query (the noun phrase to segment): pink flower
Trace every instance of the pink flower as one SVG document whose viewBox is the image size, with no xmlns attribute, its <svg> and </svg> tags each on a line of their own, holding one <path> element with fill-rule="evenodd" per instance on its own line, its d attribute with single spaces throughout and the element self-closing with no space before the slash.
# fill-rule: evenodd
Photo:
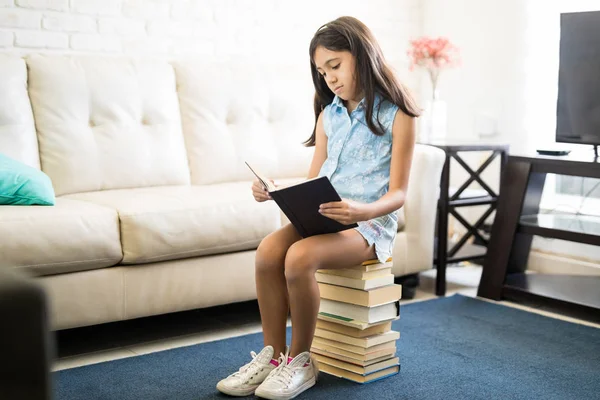
<svg viewBox="0 0 600 400">
<path fill-rule="evenodd" d="M 410 64 L 409 68 L 413 70 L 415 66 L 422 67 L 429 69 L 433 68 L 438 69 L 453 67 L 458 64 L 458 48 L 451 43 L 447 38 L 443 37 L 436 38 L 422 37 L 410 41 L 411 48 L 406 52 L 410 59 Z"/>
<path fill-rule="evenodd" d="M 436 86 L 440 71 L 447 68 L 453 67 L 459 64 L 459 51 L 457 47 L 450 42 L 448 38 L 444 37 L 432 38 L 426 36 L 410 40 L 410 48 L 407 52 L 410 61 L 409 68 L 412 72 L 416 66 L 427 69 L 431 78 L 434 91 Z"/>
</svg>

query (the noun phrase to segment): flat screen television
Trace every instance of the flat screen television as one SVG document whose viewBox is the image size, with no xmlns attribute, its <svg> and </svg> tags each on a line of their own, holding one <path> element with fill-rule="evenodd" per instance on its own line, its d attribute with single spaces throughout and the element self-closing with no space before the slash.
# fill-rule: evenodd
<svg viewBox="0 0 600 400">
<path fill-rule="evenodd" d="M 560 23 L 560 43 L 556 133 L 556 142 L 583 144 L 600 145 L 600 10 L 591 12 L 562 13 Z"/>
</svg>

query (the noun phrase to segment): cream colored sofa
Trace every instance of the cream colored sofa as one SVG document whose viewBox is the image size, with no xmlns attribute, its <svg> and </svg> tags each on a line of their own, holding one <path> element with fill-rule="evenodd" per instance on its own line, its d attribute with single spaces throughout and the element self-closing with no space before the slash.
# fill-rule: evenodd
<svg viewBox="0 0 600 400">
<path fill-rule="evenodd" d="M 252 65 L 251 60 L 232 62 L 176 61 L 57 55 L 30 55 L 25 58 L 0 54 L 0 152 L 42 170 L 51 178 L 57 197 L 56 206 L 0 206 L 0 268 L 17 268 L 37 276 L 50 293 L 52 329 L 63 329 L 255 299 L 254 254 L 261 239 L 287 222 L 274 202 L 255 203 L 250 190 L 252 178 L 242 161 L 249 160 L 264 174 L 283 182 L 305 178 L 313 150 L 300 145 L 310 134 L 313 126 L 311 76 L 305 69 Z M 400 276 L 431 269 L 438 185 L 444 156 L 438 149 L 417 144 L 406 205 L 398 212 L 403 221 L 394 250 L 394 274 Z"/>
</svg>

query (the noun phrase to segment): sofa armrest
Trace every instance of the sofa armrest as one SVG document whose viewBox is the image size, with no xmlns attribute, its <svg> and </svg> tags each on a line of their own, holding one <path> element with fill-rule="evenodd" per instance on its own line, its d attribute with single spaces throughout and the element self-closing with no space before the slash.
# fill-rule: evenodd
<svg viewBox="0 0 600 400">
<path fill-rule="evenodd" d="M 401 234 L 406 235 L 404 240 L 398 240 L 393 250 L 394 272 L 395 276 L 401 276 L 431 269 L 433 264 L 433 258 L 435 229 L 441 174 L 445 158 L 445 151 L 432 146 L 416 144 L 414 152 L 407 195 L 404 206 L 405 227 Z"/>
</svg>

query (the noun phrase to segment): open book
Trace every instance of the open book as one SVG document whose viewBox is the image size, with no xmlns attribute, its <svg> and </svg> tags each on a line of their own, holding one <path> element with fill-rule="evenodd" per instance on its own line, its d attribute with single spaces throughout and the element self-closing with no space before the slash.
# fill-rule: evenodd
<svg viewBox="0 0 600 400">
<path fill-rule="evenodd" d="M 315 235 L 329 233 L 333 233 L 352 228 L 357 227 L 357 223 L 345 225 L 322 215 L 318 212 L 320 204 L 342 200 L 327 177 L 319 177 L 300 182 L 286 187 L 276 188 L 270 181 L 259 174 L 246 162 L 246 164 L 268 192 L 299 233 L 304 238 Z"/>
</svg>

